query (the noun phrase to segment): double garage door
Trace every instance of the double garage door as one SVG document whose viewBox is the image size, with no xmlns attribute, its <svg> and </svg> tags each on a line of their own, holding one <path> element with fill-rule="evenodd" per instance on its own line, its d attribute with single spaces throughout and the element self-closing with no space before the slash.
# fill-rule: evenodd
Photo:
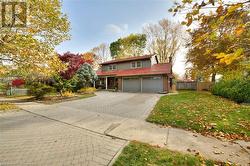
<svg viewBox="0 0 250 166">
<path fill-rule="evenodd" d="M 153 93 L 162 92 L 163 90 L 163 80 L 161 76 L 153 76 L 151 77 L 140 77 L 123 78 L 123 91 L 126 92 L 142 92 Z"/>
</svg>

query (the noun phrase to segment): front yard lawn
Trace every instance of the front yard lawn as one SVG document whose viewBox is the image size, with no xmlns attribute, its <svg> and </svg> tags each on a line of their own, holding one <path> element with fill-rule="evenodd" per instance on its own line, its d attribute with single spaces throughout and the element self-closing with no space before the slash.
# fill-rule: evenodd
<svg viewBox="0 0 250 166">
<path fill-rule="evenodd" d="M 212 95 L 208 92 L 183 91 L 176 95 L 162 96 L 151 113 L 147 119 L 147 121 L 163 125 L 177 127 L 191 130 L 202 133 L 204 135 L 211 135 L 219 138 L 223 137 L 229 139 L 241 139 L 250 140 L 250 105 L 241 105 L 220 97 Z"/>
<path fill-rule="evenodd" d="M 120 155 L 113 165 L 114 166 L 135 166 L 133 165 L 140 166 L 151 165 L 164 166 L 168 165 L 169 166 L 179 166 L 177 165 L 186 166 L 200 166 L 202 165 L 211 166 L 215 164 L 215 162 L 214 162 L 210 160 L 206 160 L 199 156 L 195 156 L 187 154 L 182 154 L 178 152 L 173 152 L 168 150 L 164 148 L 162 148 L 151 146 L 147 144 L 136 142 L 132 142 L 127 146 L 125 147 Z M 222 163 L 216 163 L 216 164 L 225 165 Z"/>
<path fill-rule="evenodd" d="M 3 111 L 13 110 L 17 110 L 19 108 L 13 104 L 5 102 L 0 102 L 0 112 Z"/>
</svg>

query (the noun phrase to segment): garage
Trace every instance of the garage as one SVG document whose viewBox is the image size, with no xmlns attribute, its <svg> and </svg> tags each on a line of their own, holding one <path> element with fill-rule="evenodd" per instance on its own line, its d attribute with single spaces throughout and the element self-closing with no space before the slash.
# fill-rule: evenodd
<svg viewBox="0 0 250 166">
<path fill-rule="evenodd" d="M 153 76 L 149 77 L 142 77 L 142 92 L 153 93 L 162 92 L 163 90 L 163 81 L 161 76 Z"/>
<path fill-rule="evenodd" d="M 162 76 L 145 76 L 143 77 L 139 77 L 123 78 L 123 91 L 126 92 L 139 92 L 150 93 L 154 93 L 163 92 L 163 80 Z"/>
<path fill-rule="evenodd" d="M 123 78 L 123 91 L 126 92 L 141 92 L 141 83 L 140 78 L 136 77 L 137 78 Z"/>
</svg>

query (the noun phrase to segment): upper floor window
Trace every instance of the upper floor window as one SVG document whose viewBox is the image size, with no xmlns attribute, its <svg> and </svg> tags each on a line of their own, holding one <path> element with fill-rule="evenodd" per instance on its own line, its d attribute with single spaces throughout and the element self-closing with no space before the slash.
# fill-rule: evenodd
<svg viewBox="0 0 250 166">
<path fill-rule="evenodd" d="M 131 68 L 141 68 L 142 66 L 142 65 L 141 61 L 136 61 L 131 63 Z"/>
<path fill-rule="evenodd" d="M 109 65 L 109 70 L 116 70 L 116 65 Z"/>
</svg>

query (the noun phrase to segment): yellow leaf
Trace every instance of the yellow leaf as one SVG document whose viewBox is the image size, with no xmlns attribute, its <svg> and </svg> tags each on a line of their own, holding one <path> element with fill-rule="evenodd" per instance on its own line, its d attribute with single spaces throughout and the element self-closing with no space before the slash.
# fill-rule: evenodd
<svg viewBox="0 0 250 166">
<path fill-rule="evenodd" d="M 244 31 L 244 27 L 242 26 L 238 26 L 235 30 L 235 32 L 236 36 L 240 36 Z"/>
</svg>

